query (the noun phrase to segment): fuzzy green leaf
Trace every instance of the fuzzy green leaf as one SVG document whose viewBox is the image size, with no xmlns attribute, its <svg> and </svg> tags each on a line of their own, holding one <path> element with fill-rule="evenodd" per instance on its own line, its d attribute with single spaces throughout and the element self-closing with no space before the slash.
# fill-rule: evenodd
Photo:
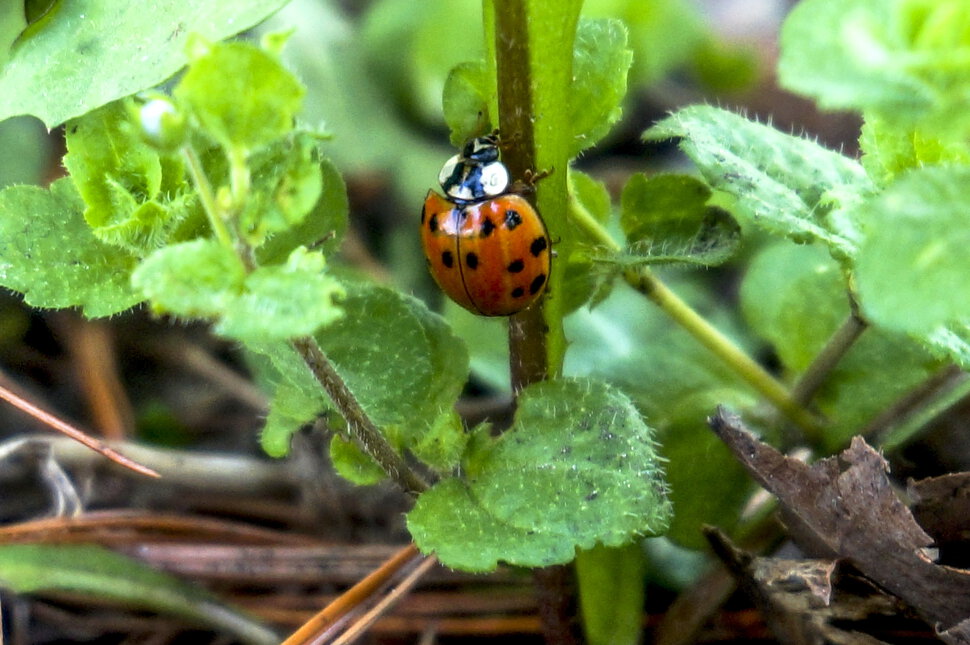
<svg viewBox="0 0 970 645">
<path fill-rule="evenodd" d="M 163 155 L 144 141 L 138 126 L 130 120 L 130 107 L 120 100 L 68 123 L 66 141 L 68 150 L 64 163 L 87 205 L 83 215 L 96 235 L 105 241 L 129 249 L 138 254 L 146 254 L 162 246 L 188 214 L 193 197 L 185 180 L 183 164 L 178 157 Z"/>
<path fill-rule="evenodd" d="M 260 246 L 268 235 L 289 230 L 300 225 L 318 202 L 323 186 L 316 135 L 305 131 L 296 131 L 289 136 L 273 142 L 250 157 L 248 164 L 253 178 L 251 192 L 240 218 L 240 228 L 251 246 Z"/>
<path fill-rule="evenodd" d="M 83 218 L 84 204 L 73 183 L 67 178 L 56 181 L 49 190 L 31 186 L 13 186 L 0 192 L 0 284 L 23 294 L 28 305 L 43 308 L 81 307 L 87 317 L 108 316 L 132 307 L 143 299 L 130 287 L 130 275 L 137 260 L 124 250 L 106 244 L 94 236 Z"/>
<path fill-rule="evenodd" d="M 389 289 L 366 284 L 350 284 L 340 306 L 345 315 L 316 334 L 319 344 L 366 412 L 385 432 L 394 446 L 411 449 L 424 445 L 430 455 L 455 454 L 457 450 L 448 449 L 449 441 L 464 441 L 459 437 L 447 440 L 441 433 L 449 430 L 460 436 L 461 426 L 439 426 L 439 413 L 452 407 L 467 377 L 468 359 L 463 345 L 450 331 L 445 323 L 418 301 Z M 263 430 L 263 445 L 272 448 L 274 456 L 287 449 L 290 435 L 317 415 L 328 405 L 326 397 L 301 359 L 287 344 L 249 343 L 247 347 L 269 358 L 278 388 L 277 395 L 287 397 L 280 406 L 283 414 L 272 416 L 276 401 L 271 407 L 272 425 Z M 443 445 L 437 453 L 432 444 Z M 361 320 L 370 321 L 367 326 L 360 325 Z"/>
<path fill-rule="evenodd" d="M 375 461 L 368 456 L 353 442 L 336 434 L 332 437 L 329 447 L 331 459 L 336 471 L 340 476 L 354 484 L 360 486 L 376 484 L 385 478 L 386 474 Z"/>
<path fill-rule="evenodd" d="M 245 42 L 204 44 L 200 42 L 197 48 L 200 53 L 194 59 L 173 93 L 178 102 L 193 116 L 208 134 L 227 150 L 235 149 L 248 152 L 287 134 L 292 130 L 295 116 L 300 110 L 305 89 L 272 53 Z"/>
<path fill-rule="evenodd" d="M 857 271 L 858 292 L 866 317 L 876 324 L 898 331 L 925 334 L 942 325 L 970 320 L 970 294 L 960 291 L 970 273 L 970 255 L 966 251 L 970 242 L 970 223 L 966 217 L 970 205 L 970 169 L 958 167 L 945 168 L 929 167 L 909 172 L 889 186 L 879 197 L 860 206 L 860 217 L 866 221 L 866 236 L 859 255 Z"/>
<path fill-rule="evenodd" d="M 286 339 L 309 335 L 342 317 L 342 309 L 333 301 L 344 293 L 339 281 L 324 273 L 325 258 L 319 252 L 309 252 L 301 247 L 293 252 L 286 264 L 259 268 L 245 278 L 244 291 L 227 304 L 214 330 L 221 335 L 243 341 L 252 340 Z"/>
<path fill-rule="evenodd" d="M 970 24 L 970 12 L 965 0 L 805 0 L 791 12 L 782 30 L 779 78 L 785 87 L 814 97 L 824 107 L 834 109 L 856 109 L 875 113 L 903 127 L 920 121 L 949 140 L 965 139 L 970 129 L 970 119 L 965 106 L 970 87 L 970 41 L 966 38 Z"/>
<path fill-rule="evenodd" d="M 141 563 L 98 546 L 61 544 L 57 545 L 7 544 L 0 547 L 0 585 L 19 593 L 67 592 L 107 599 L 131 607 L 182 617 L 197 624 L 213 626 L 227 631 L 246 643 L 270 645 L 279 641 L 273 632 L 241 614 L 221 604 L 209 594 L 170 575 L 150 568 Z"/>
<path fill-rule="evenodd" d="M 170 313 L 189 318 L 215 318 L 225 311 L 243 290 L 246 276 L 242 263 L 232 250 L 214 240 L 201 239 L 166 247 L 152 254 L 136 269 L 132 277 L 132 284 L 148 298 L 156 311 Z"/>
<path fill-rule="evenodd" d="M 559 564 L 572 558 L 574 547 L 588 549 L 597 544 L 617 546 L 629 543 L 636 536 L 662 531 L 670 520 L 670 507 L 651 430 L 625 395 L 601 382 L 581 380 L 559 380 L 534 385 L 522 391 L 513 427 L 494 441 L 479 443 L 466 460 L 466 481 L 447 480 L 422 496 L 408 518 L 408 525 L 419 548 L 426 552 L 436 552 L 446 566 L 472 570 L 491 569 L 500 561 L 523 566 L 546 566 L 551 553 L 559 554 Z M 452 552 L 451 544 L 462 543 L 462 552 Z M 437 516 L 445 506 L 449 516 Z M 494 533 L 482 541 L 480 534 Z M 457 541 L 455 531 L 462 531 Z"/>
<path fill-rule="evenodd" d="M 753 223 L 772 233 L 784 235 L 797 242 L 821 241 L 835 257 L 844 259 L 854 255 L 859 239 L 858 225 L 847 216 L 847 210 L 873 190 L 872 183 L 858 162 L 823 148 L 815 142 L 782 133 L 769 126 L 752 121 L 731 112 L 708 106 L 693 106 L 679 111 L 648 130 L 644 137 L 653 140 L 681 138 L 680 146 L 693 161 L 713 188 L 729 193 L 736 198 L 739 214 L 747 214 Z"/>
<path fill-rule="evenodd" d="M 626 93 L 627 77 L 634 54 L 627 46 L 627 30 L 621 21 L 581 19 L 577 28 L 573 60 L 573 78 L 570 95 L 570 115 L 574 137 L 569 156 L 574 157 L 584 150 L 594 145 L 606 135 L 622 114 L 621 103 Z"/>
<path fill-rule="evenodd" d="M 283 0 L 244 0 L 228 2 L 196 2 L 192 0 L 160 0 L 152 4 L 150 12 L 140 3 L 120 3 L 101 0 L 63 0 L 38 29 L 29 29 L 12 53 L 10 60 L 0 70 L 0 120 L 19 114 L 35 114 L 51 128 L 119 98 L 159 84 L 171 76 L 186 63 L 185 44 L 190 33 L 196 33 L 214 41 L 239 33 L 262 20 L 284 4 Z"/>
<path fill-rule="evenodd" d="M 706 205 L 712 193 L 704 183 L 686 175 L 660 175 L 649 178 L 641 173 L 630 178 L 624 188 L 621 199 L 621 224 L 628 240 L 627 254 L 632 263 L 685 262 L 709 266 L 720 264 L 731 257 L 740 244 L 741 232 L 740 226 L 728 212 L 720 208 Z"/>
<path fill-rule="evenodd" d="M 305 246 L 320 250 L 327 256 L 336 251 L 347 229 L 349 206 L 345 184 L 341 175 L 333 163 L 327 159 L 320 159 L 317 165 L 320 178 L 319 196 L 309 213 L 303 217 L 301 223 L 274 234 L 257 249 L 257 256 L 262 264 L 276 264 L 284 261 L 295 248 Z"/>
<path fill-rule="evenodd" d="M 970 162 L 970 144 L 966 138 L 962 137 L 946 140 L 935 136 L 924 126 L 900 127 L 874 115 L 868 115 L 862 128 L 859 144 L 863 152 L 862 161 L 863 165 L 872 178 L 881 185 L 885 185 L 907 170 L 927 165 L 954 163 L 966 165 Z"/>
</svg>

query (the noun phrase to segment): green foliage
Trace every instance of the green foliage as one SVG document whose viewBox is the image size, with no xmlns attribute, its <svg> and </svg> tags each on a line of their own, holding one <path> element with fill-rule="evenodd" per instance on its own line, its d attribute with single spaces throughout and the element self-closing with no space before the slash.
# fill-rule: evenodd
<svg viewBox="0 0 970 645">
<path fill-rule="evenodd" d="M 102 241 L 128 249 L 135 254 L 146 254 L 166 243 L 182 221 L 188 217 L 194 198 L 186 183 L 184 166 L 178 157 L 162 153 L 144 141 L 138 125 L 130 120 L 131 112 L 123 102 L 114 102 L 68 123 L 66 139 L 68 153 L 64 158 L 64 163 L 85 202 L 84 218 Z"/>
<path fill-rule="evenodd" d="M 626 395 L 600 381 L 562 380 L 534 384 L 521 393 L 513 427 L 494 440 L 481 434 L 471 444 L 465 458 L 464 478 L 445 480 L 423 495 L 408 516 L 408 526 L 418 546 L 425 552 L 435 552 L 445 565 L 470 570 L 491 570 L 501 561 L 524 566 L 542 566 L 571 560 L 574 548 L 627 545 L 635 536 L 661 532 L 669 521 L 670 509 L 652 433 Z"/>
<path fill-rule="evenodd" d="M 182 582 L 172 576 L 149 568 L 139 562 L 94 545 L 53 545 L 7 544 L 0 547 L 0 584 L 18 593 L 66 592 L 110 600 L 130 607 L 182 617 L 195 623 L 224 629 L 246 643 L 265 645 L 279 641 L 271 631 L 232 609 L 221 605 L 205 591 Z"/>
<path fill-rule="evenodd" d="M 291 132 L 305 90 L 295 77 L 283 67 L 273 54 L 242 42 L 209 44 L 197 38 L 190 42 L 193 58 L 189 67 L 173 94 L 209 136 L 230 153 L 237 150 L 244 154 L 284 137 Z"/>
<path fill-rule="evenodd" d="M 633 59 L 633 53 L 627 46 L 627 31 L 623 23 L 617 20 L 598 20 L 582 19 L 578 24 L 573 60 L 573 76 L 570 97 L 570 117 L 574 137 L 569 156 L 574 157 L 583 150 L 593 146 L 608 133 L 621 116 L 621 102 L 626 92 L 627 74 Z"/>
<path fill-rule="evenodd" d="M 621 200 L 621 225 L 627 238 L 627 253 L 631 263 L 687 262 L 709 266 L 722 263 L 731 257 L 740 243 L 741 227 L 726 210 L 706 204 L 712 195 L 706 184 L 688 176 L 676 175 L 660 175 L 649 178 L 643 174 L 633 175 L 624 187 Z"/>
<path fill-rule="evenodd" d="M 860 206 L 861 216 L 865 218 L 867 235 L 860 251 L 858 266 L 858 289 L 866 316 L 876 323 L 893 330 L 924 334 L 940 326 L 970 320 L 969 299 L 960 291 L 970 268 L 970 258 L 966 251 L 970 238 L 970 224 L 967 220 L 967 209 L 970 204 L 970 169 L 963 167 L 927 167 L 906 173 L 888 187 L 879 197 Z"/>
<path fill-rule="evenodd" d="M 420 302 L 387 288 L 364 284 L 350 284 L 340 306 L 345 315 L 317 335 L 318 342 L 369 416 L 384 429 L 392 443 L 399 449 L 407 448 L 432 458 L 432 464 L 445 470 L 457 464 L 463 442 L 461 427 L 438 418 L 456 400 L 468 371 L 468 353 L 440 317 L 432 313 Z M 290 435 L 325 409 L 328 403 L 300 358 L 288 346 L 249 343 L 250 348 L 270 357 L 275 373 L 272 379 L 277 389 L 262 437 L 264 447 L 274 455 L 286 454 Z M 357 448 L 343 445 L 340 456 L 349 456 L 347 464 L 341 464 L 349 473 L 360 469 L 356 464 L 363 456 L 353 453 Z"/>
<path fill-rule="evenodd" d="M 56 11 L 23 36 L 0 71 L 0 120 L 19 114 L 35 114 L 51 128 L 120 98 L 159 84 L 174 74 L 186 62 L 185 47 L 189 33 L 197 33 L 213 41 L 231 36 L 256 24 L 281 6 L 283 0 L 238 0 L 200 3 L 189 0 L 161 0 L 153 4 L 149 12 L 139 3 L 118 3 L 101 0 L 63 0 Z"/>
<path fill-rule="evenodd" d="M 0 284 L 23 294 L 28 305 L 41 308 L 81 307 L 85 315 L 92 317 L 108 316 L 127 309 L 141 301 L 142 297 L 129 285 L 129 276 L 136 264 L 136 258 L 123 250 L 110 246 L 96 237 L 86 223 L 83 216 L 85 205 L 70 179 L 61 179 L 52 184 L 50 190 L 32 186 L 12 186 L 0 192 Z"/>
<path fill-rule="evenodd" d="M 827 150 L 814 142 L 782 133 L 767 125 L 756 123 L 736 114 L 709 106 L 694 106 L 682 109 L 648 130 L 644 137 L 654 140 L 681 138 L 680 146 L 693 161 L 711 186 L 735 197 L 739 215 L 747 215 L 752 223 L 773 234 L 784 235 L 797 242 L 818 241 L 826 245 L 835 257 L 845 259 L 854 255 L 860 235 L 857 224 L 846 211 L 872 190 L 872 184 L 861 165 L 846 157 Z"/>
</svg>

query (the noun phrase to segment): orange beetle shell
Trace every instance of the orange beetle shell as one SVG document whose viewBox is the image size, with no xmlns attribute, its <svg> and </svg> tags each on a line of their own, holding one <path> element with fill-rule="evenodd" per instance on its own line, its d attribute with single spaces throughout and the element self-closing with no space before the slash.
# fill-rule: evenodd
<svg viewBox="0 0 970 645">
<path fill-rule="evenodd" d="M 421 221 L 421 237 L 430 272 L 443 291 L 461 306 L 477 314 L 487 316 L 507 316 L 522 310 L 541 296 L 545 289 L 551 266 L 551 245 L 544 223 L 534 208 L 521 195 L 505 194 L 483 201 L 459 204 L 447 200 L 432 190 L 426 196 Z"/>
</svg>

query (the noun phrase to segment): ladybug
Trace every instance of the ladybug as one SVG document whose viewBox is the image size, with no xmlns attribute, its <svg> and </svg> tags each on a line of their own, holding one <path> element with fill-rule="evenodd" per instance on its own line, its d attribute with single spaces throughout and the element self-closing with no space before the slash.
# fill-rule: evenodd
<svg viewBox="0 0 970 645">
<path fill-rule="evenodd" d="M 485 316 L 507 316 L 521 311 L 537 300 L 545 290 L 551 266 L 551 244 L 545 225 L 537 211 L 522 196 L 511 191 L 508 168 L 499 160 L 498 135 L 493 134 L 471 139 L 459 153 L 445 163 L 439 175 L 439 181 L 445 197 L 430 189 L 424 203 L 421 219 L 421 239 L 430 272 L 441 289 L 454 301 L 471 312 Z"/>
</svg>

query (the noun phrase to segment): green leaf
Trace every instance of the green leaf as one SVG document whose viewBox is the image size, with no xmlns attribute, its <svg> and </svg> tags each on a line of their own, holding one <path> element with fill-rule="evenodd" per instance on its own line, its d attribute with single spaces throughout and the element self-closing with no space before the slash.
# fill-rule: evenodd
<svg viewBox="0 0 970 645">
<path fill-rule="evenodd" d="M 302 219 L 301 223 L 273 235 L 257 249 L 257 256 L 261 264 L 276 264 L 284 261 L 294 249 L 300 246 L 306 246 L 319 250 L 328 256 L 336 251 L 348 227 L 348 219 L 349 205 L 345 183 L 335 165 L 329 159 L 320 159 L 318 165 L 320 177 L 319 197 L 308 214 Z"/>
<path fill-rule="evenodd" d="M 570 115 L 574 137 L 569 156 L 574 157 L 584 150 L 594 145 L 606 135 L 622 114 L 621 103 L 626 93 L 627 76 L 634 54 L 627 46 L 627 30 L 621 21 L 581 19 L 578 24 L 574 48 L 573 65 L 573 77 L 570 95 Z"/>
<path fill-rule="evenodd" d="M 965 108 L 965 98 L 970 90 L 970 45 L 966 35 L 970 26 L 970 13 L 964 0 L 900 0 L 892 3 L 879 0 L 805 0 L 791 12 L 782 30 L 779 78 L 785 87 L 814 97 L 826 109 L 856 109 L 877 114 L 901 127 L 921 122 L 949 140 L 965 139 L 970 129 L 970 119 Z"/>
<path fill-rule="evenodd" d="M 814 142 L 783 133 L 730 112 L 709 106 L 693 106 L 679 111 L 648 130 L 644 137 L 653 140 L 681 138 L 680 146 L 693 161 L 713 188 L 729 193 L 736 198 L 739 214 L 747 214 L 752 223 L 772 233 L 786 236 L 797 242 L 819 241 L 826 245 L 834 257 L 845 259 L 854 255 L 859 239 L 858 225 L 847 216 L 848 210 L 874 189 L 860 163 L 823 148 Z"/>
<path fill-rule="evenodd" d="M 215 331 L 221 335 L 239 340 L 263 341 L 273 339 L 283 340 L 309 335 L 331 324 L 342 316 L 342 309 L 334 302 L 345 293 L 339 282 L 334 278 L 324 273 L 325 261 L 323 255 L 300 247 L 293 251 L 286 264 L 258 268 L 245 278 L 244 291 L 225 304 Z"/>
<path fill-rule="evenodd" d="M 183 317 L 208 319 L 217 317 L 227 310 L 243 290 L 246 277 L 244 267 L 234 251 L 214 240 L 201 239 L 165 247 L 150 255 L 132 274 L 132 284 L 150 300 L 153 308 L 157 311 L 175 314 Z"/>
<path fill-rule="evenodd" d="M 252 188 L 239 221 L 242 232 L 251 246 L 260 246 L 269 235 L 298 227 L 318 203 L 323 187 L 316 135 L 305 131 L 297 131 L 282 139 L 274 141 L 251 156 L 248 163 L 252 177 Z"/>
<path fill-rule="evenodd" d="M 894 330 L 925 335 L 940 326 L 970 320 L 970 295 L 962 292 L 970 267 L 970 255 L 966 251 L 970 242 L 970 224 L 967 219 L 970 197 L 970 169 L 958 167 L 947 168 L 927 167 L 907 173 L 888 187 L 880 196 L 861 205 L 859 217 L 866 221 L 866 236 L 858 258 L 857 281 L 860 300 L 866 317 L 874 323 Z"/>
<path fill-rule="evenodd" d="M 436 552 L 446 566 L 474 570 L 494 568 L 499 560 L 522 566 L 546 566 L 551 553 L 558 554 L 560 564 L 572 558 L 574 547 L 588 549 L 600 543 L 610 547 L 627 544 L 636 536 L 662 531 L 668 523 L 671 510 L 651 430 L 624 394 L 601 382 L 569 379 L 539 383 L 522 391 L 513 427 L 490 443 L 479 444 L 466 461 L 466 480 L 455 484 L 450 479 L 421 496 L 407 523 L 419 548 L 426 552 Z M 467 542 L 479 532 L 486 533 L 489 521 L 500 540 L 490 536 L 482 542 Z M 455 539 L 464 540 L 462 552 L 452 552 Z M 471 535 L 455 535 L 456 525 L 465 528 Z M 444 505 L 451 517 L 435 517 Z"/>
<path fill-rule="evenodd" d="M 645 554 L 638 541 L 618 548 L 597 547 L 577 554 L 576 567 L 584 631 L 588 645 L 639 645 L 642 634 L 642 619 L 645 596 L 645 577 L 646 569 Z"/>
<path fill-rule="evenodd" d="M 449 300 L 444 304 L 444 315 L 453 333 L 462 340 L 469 353 L 470 368 L 475 379 L 489 388 L 503 392 L 511 392 L 509 367 L 508 332 L 506 320 L 500 318 L 477 316 Z"/>
<path fill-rule="evenodd" d="M 720 208 L 706 205 L 712 193 L 705 184 L 691 177 L 682 175 L 660 175 L 652 177 L 638 174 L 631 177 L 623 189 L 621 223 L 628 240 L 627 254 L 633 263 L 686 262 L 708 266 L 717 265 L 729 259 L 740 245 L 741 228 L 728 212 Z"/>
<path fill-rule="evenodd" d="M 178 157 L 163 155 L 144 141 L 138 125 L 130 120 L 130 107 L 124 102 L 115 102 L 69 123 L 66 138 L 68 151 L 64 163 L 87 205 L 83 215 L 96 235 L 106 242 L 120 246 L 142 255 L 161 247 L 188 215 L 190 205 L 194 198 L 185 181 L 183 165 Z"/>
<path fill-rule="evenodd" d="M 448 75 L 443 89 L 442 104 L 444 118 L 450 130 L 450 142 L 459 149 L 469 139 L 479 134 L 489 124 L 486 67 L 484 61 L 462 63 L 453 68 Z"/>
<path fill-rule="evenodd" d="M 289 453 L 292 434 L 318 416 L 326 407 L 325 396 L 313 380 L 308 369 L 303 365 L 306 376 L 307 388 L 300 388 L 280 377 L 279 373 L 274 374 L 276 384 L 266 420 L 260 434 L 260 442 L 264 451 L 271 457 L 284 457 Z M 259 347 L 263 358 L 273 353 L 272 347 L 280 354 L 287 350 L 291 359 L 296 358 L 292 348 L 285 344 L 264 344 Z M 294 367 L 301 367 L 294 361 Z"/>
<path fill-rule="evenodd" d="M 807 368 L 849 314 L 846 282 L 837 264 L 820 248 L 782 243 L 763 250 L 752 262 L 741 288 L 742 308 L 753 329 L 771 342 L 782 363 L 789 372 L 798 373 Z M 824 449 L 837 450 L 885 408 L 929 376 L 937 367 L 937 362 L 911 338 L 872 326 L 856 341 L 829 376 L 814 401 L 830 421 L 823 434 Z"/>
<path fill-rule="evenodd" d="M 890 123 L 885 119 L 869 114 L 862 128 L 859 144 L 863 152 L 862 163 L 869 174 L 881 185 L 885 185 L 907 170 L 927 165 L 950 163 L 966 165 L 970 162 L 970 145 L 965 138 L 961 137 L 948 141 L 933 136 L 923 126 L 900 127 Z"/>
<path fill-rule="evenodd" d="M 210 40 L 220 40 L 253 26 L 284 4 L 283 0 L 249 0 L 199 3 L 192 0 L 158 0 L 148 12 L 141 3 L 116 3 L 99 0 L 65 0 L 42 26 L 24 37 L 0 71 L 0 120 L 19 114 L 35 114 L 51 128 L 112 101 L 156 85 L 173 75 L 186 62 L 185 45 L 189 33 L 197 33 Z"/>
<path fill-rule="evenodd" d="M 332 438 L 329 446 L 331 459 L 336 471 L 340 476 L 356 485 L 373 485 L 385 479 L 387 475 L 374 460 L 367 455 L 353 442 L 335 434 Z"/>
<path fill-rule="evenodd" d="M 45 308 L 81 307 L 87 317 L 108 316 L 128 309 L 141 301 L 142 297 L 130 287 L 130 275 L 137 260 L 125 251 L 104 243 L 93 235 L 83 217 L 84 204 L 71 181 L 65 177 L 52 184 L 49 191 L 33 186 L 13 186 L 0 192 L 0 284 L 23 294 L 28 305 Z"/>
<path fill-rule="evenodd" d="M 0 585 L 19 593 L 66 592 L 105 599 L 131 607 L 181 617 L 196 624 L 210 626 L 226 631 L 245 643 L 267 645 L 279 642 L 274 633 L 247 616 L 221 604 L 211 595 L 168 574 L 154 570 L 137 561 L 95 545 L 73 545 L 7 544 L 0 547 Z"/>
<path fill-rule="evenodd" d="M 226 150 L 238 150 L 248 153 L 273 140 L 286 135 L 292 130 L 295 116 L 300 110 L 305 89 L 295 77 L 283 67 L 276 56 L 251 44 L 243 42 L 215 43 L 211 44 L 198 42 L 198 52 L 173 93 L 179 104 L 194 117 L 206 132 Z"/>
</svg>

